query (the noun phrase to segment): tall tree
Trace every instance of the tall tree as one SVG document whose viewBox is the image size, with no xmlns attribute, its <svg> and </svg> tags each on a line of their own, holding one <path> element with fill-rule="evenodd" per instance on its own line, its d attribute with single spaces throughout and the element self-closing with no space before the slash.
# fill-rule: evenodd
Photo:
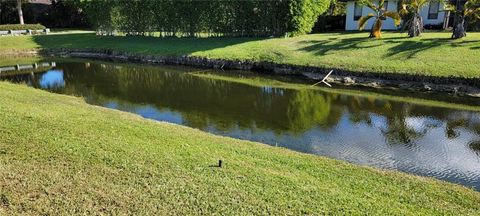
<svg viewBox="0 0 480 216">
<path fill-rule="evenodd" d="M 373 0 L 363 0 L 359 3 L 368 7 L 372 10 L 374 11 L 374 13 L 370 13 L 366 16 L 361 17 L 358 21 L 358 25 L 360 30 L 363 30 L 367 22 L 370 18 L 374 18 L 376 19 L 371 29 L 370 36 L 368 37 L 373 38 L 381 38 L 381 30 L 383 25 L 383 21 L 388 17 L 393 19 L 395 23 L 396 26 L 400 25 L 401 19 L 401 18 L 398 12 L 392 11 L 388 11 L 384 6 L 385 1 L 383 0 L 379 0 L 379 4 L 375 4 Z"/>
<path fill-rule="evenodd" d="M 24 21 L 22 7 L 22 0 L 17 0 L 17 8 L 19 19 L 21 25 L 24 25 Z"/>
<path fill-rule="evenodd" d="M 461 1 L 455 1 L 456 5 L 449 5 L 446 10 L 454 11 L 455 15 L 455 20 L 453 30 L 452 38 L 455 39 L 461 38 L 466 36 L 466 19 L 470 19 L 471 21 L 476 20 L 480 20 L 480 0 L 469 0 L 463 5 L 459 2 Z"/>
<path fill-rule="evenodd" d="M 422 27 L 424 26 L 422 17 L 420 14 L 421 10 L 431 2 L 431 0 L 404 0 L 402 5 L 403 7 L 400 12 L 400 13 L 407 14 L 411 14 L 410 19 L 406 22 L 406 26 L 408 26 L 408 35 L 411 37 L 415 37 L 420 36 L 423 32 L 424 28 Z"/>
</svg>

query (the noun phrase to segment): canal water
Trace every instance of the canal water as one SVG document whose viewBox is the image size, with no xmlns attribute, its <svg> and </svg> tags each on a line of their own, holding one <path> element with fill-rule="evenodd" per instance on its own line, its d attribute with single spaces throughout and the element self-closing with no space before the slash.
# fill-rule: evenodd
<svg viewBox="0 0 480 216">
<path fill-rule="evenodd" d="M 23 83 L 53 92 L 83 97 L 87 103 L 138 114 L 146 118 L 189 126 L 216 134 L 260 142 L 297 151 L 348 161 L 352 163 L 428 176 L 468 186 L 480 191 L 480 108 L 478 100 L 464 99 L 446 95 L 415 94 L 392 92 L 388 93 L 334 88 L 311 88 L 307 85 L 296 84 L 246 72 L 217 72 L 183 67 L 153 66 L 67 60 L 66 62 L 57 62 L 56 66 L 33 72 L 2 73 L 0 79 L 18 83 Z"/>
</svg>

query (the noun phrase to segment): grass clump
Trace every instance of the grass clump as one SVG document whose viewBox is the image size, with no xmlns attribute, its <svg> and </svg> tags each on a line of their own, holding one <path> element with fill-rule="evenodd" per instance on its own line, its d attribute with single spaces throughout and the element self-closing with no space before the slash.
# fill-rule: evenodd
<svg viewBox="0 0 480 216">
<path fill-rule="evenodd" d="M 3 24 L 5 25 L 0 25 L 0 31 L 17 30 L 41 30 L 46 29 L 46 27 L 40 24 L 22 24 L 24 25 L 18 24 Z"/>
</svg>

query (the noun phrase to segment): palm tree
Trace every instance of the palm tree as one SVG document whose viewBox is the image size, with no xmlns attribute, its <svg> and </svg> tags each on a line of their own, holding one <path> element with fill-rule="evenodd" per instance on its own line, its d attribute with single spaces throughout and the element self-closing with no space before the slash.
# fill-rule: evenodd
<svg viewBox="0 0 480 216">
<path fill-rule="evenodd" d="M 374 11 L 374 13 L 370 13 L 366 16 L 361 17 L 358 21 L 359 29 L 363 30 L 367 22 L 370 18 L 376 18 L 376 19 L 371 29 L 370 38 L 381 38 L 381 31 L 383 23 L 384 20 L 388 17 L 392 18 L 394 21 L 396 26 L 400 25 L 401 19 L 401 18 L 398 12 L 391 11 L 387 11 L 384 7 L 384 0 L 380 0 L 378 5 L 374 3 L 373 4 L 374 0 L 363 0 L 359 3 L 368 7 Z"/>
<path fill-rule="evenodd" d="M 20 22 L 21 25 L 24 25 L 24 21 L 22 7 L 22 0 L 17 0 L 17 9 Z"/>
<path fill-rule="evenodd" d="M 411 37 L 415 37 L 420 36 L 424 29 L 423 28 L 423 20 L 420 14 L 421 11 L 423 7 L 427 6 L 431 1 L 432 0 L 404 0 L 402 5 L 403 7 L 400 12 L 400 13 L 404 14 L 408 14 L 411 13 L 412 15 L 406 23 L 406 26 L 408 26 L 408 35 Z"/>
<path fill-rule="evenodd" d="M 461 38 L 466 36 L 465 22 L 466 18 L 468 18 L 472 20 L 470 21 L 476 20 L 480 20 L 480 0 L 468 0 L 463 6 L 463 8 L 459 3 L 459 1 L 455 1 L 457 5 L 448 5 L 446 10 L 448 10 L 453 11 L 456 15 L 455 23 L 454 24 L 452 38 L 455 39 Z"/>
</svg>

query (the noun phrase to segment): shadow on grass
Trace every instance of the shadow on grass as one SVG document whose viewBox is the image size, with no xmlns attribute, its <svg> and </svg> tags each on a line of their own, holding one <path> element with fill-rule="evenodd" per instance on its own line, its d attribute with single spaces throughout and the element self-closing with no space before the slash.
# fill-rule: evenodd
<svg viewBox="0 0 480 216">
<path fill-rule="evenodd" d="M 63 48 L 80 49 L 112 49 L 120 51 L 133 52 L 143 54 L 175 55 L 187 55 L 195 52 L 211 50 L 248 42 L 262 40 L 267 38 L 168 38 L 125 36 L 119 36 L 115 37 L 111 36 L 97 36 L 93 34 L 78 33 L 80 34 L 48 35 L 39 35 L 33 37 L 34 42 L 38 44 L 42 49 L 59 49 Z"/>
<path fill-rule="evenodd" d="M 404 41 L 387 40 L 386 43 L 395 44 L 395 46 L 389 48 L 386 57 L 390 57 L 398 55 L 402 55 L 408 58 L 413 58 L 417 54 L 421 52 L 435 47 L 444 46 L 457 47 L 468 46 L 473 43 L 479 43 L 480 40 L 463 41 L 459 41 L 448 38 L 425 38 L 427 39 L 413 40 L 402 40 Z M 475 47 L 471 47 L 471 49 L 476 49 Z"/>
<path fill-rule="evenodd" d="M 450 39 L 442 38 L 438 38 L 440 39 L 431 39 L 411 40 L 407 40 L 401 41 L 389 40 L 385 42 L 391 44 L 395 44 L 394 46 L 388 49 L 388 53 L 384 56 L 389 57 L 400 55 L 408 56 L 406 57 L 408 58 L 412 58 L 417 54 L 423 51 L 425 51 L 432 48 L 444 45 L 450 41 Z"/>
<path fill-rule="evenodd" d="M 303 46 L 299 50 L 310 52 L 320 56 L 330 54 L 330 52 L 346 50 L 346 51 L 350 50 L 354 53 L 356 49 L 368 49 L 386 45 L 384 57 L 402 56 L 408 59 L 413 58 L 419 53 L 433 48 L 442 46 L 459 47 L 470 47 L 470 49 L 480 49 L 480 46 L 474 46 L 480 42 L 480 40 L 453 40 L 449 38 L 410 38 L 402 36 L 400 37 L 388 37 L 380 40 L 370 39 L 366 37 L 344 38 L 332 36 L 330 38 L 322 40 L 316 40 L 302 41 L 298 42 Z"/>
<path fill-rule="evenodd" d="M 371 48 L 381 46 L 381 44 L 374 44 L 368 45 L 362 44 L 366 42 L 372 41 L 372 39 L 366 38 L 352 38 L 340 39 L 336 37 L 333 37 L 326 40 L 311 40 L 298 42 L 304 46 L 304 47 L 299 50 L 313 52 L 317 55 L 325 55 L 332 51 L 347 50 L 360 49 Z"/>
</svg>

